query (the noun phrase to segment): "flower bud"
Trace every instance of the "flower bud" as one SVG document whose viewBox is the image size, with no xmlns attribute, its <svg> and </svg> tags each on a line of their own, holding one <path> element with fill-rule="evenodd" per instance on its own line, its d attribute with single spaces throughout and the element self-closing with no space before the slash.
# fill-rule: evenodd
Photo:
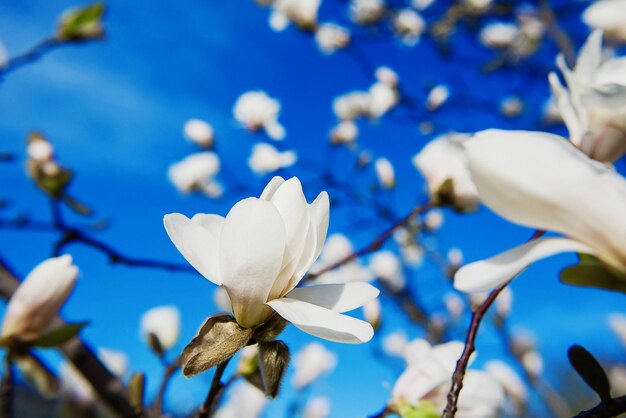
<svg viewBox="0 0 626 418">
<path fill-rule="evenodd" d="M 203 148 L 212 148 L 214 141 L 214 132 L 212 126 L 208 123 L 199 119 L 190 119 L 184 123 L 184 136 L 192 142 Z"/>
<path fill-rule="evenodd" d="M 141 331 L 145 339 L 151 334 L 157 338 L 160 345 L 163 349 L 167 350 L 171 348 L 177 343 L 180 332 L 180 314 L 178 309 L 174 306 L 163 306 L 150 309 L 143 316 L 141 320 Z"/>
<path fill-rule="evenodd" d="M 426 102 L 426 108 L 430 111 L 435 111 L 441 107 L 448 100 L 450 93 L 449 88 L 444 85 L 437 85 L 430 91 L 427 97 Z"/>
<path fill-rule="evenodd" d="M 375 160 L 374 166 L 379 182 L 381 186 L 387 189 L 392 189 L 395 185 L 395 171 L 393 166 L 389 160 L 385 158 L 381 157 Z"/>
</svg>

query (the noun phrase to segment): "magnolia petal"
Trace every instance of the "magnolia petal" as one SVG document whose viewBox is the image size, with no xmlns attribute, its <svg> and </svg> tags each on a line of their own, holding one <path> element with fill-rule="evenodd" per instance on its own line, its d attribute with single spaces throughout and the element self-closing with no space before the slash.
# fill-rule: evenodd
<svg viewBox="0 0 626 418">
<path fill-rule="evenodd" d="M 261 194 L 260 199 L 270 201 L 276 191 L 285 181 L 282 177 L 278 176 L 274 176 L 266 186 Z"/>
<path fill-rule="evenodd" d="M 457 290 L 470 293 L 485 291 L 505 283 L 513 278 L 532 263 L 547 257 L 564 252 L 576 252 L 596 255 L 593 249 L 576 241 L 563 238 L 544 238 L 531 241 L 488 259 L 468 264 L 460 268 L 455 275 L 454 285 Z"/>
<path fill-rule="evenodd" d="M 206 214 L 199 213 L 192 216 L 191 220 L 199 224 L 206 229 L 219 241 L 219 239 L 225 218 L 219 215 L 213 214 Z"/>
<path fill-rule="evenodd" d="M 372 326 L 367 322 L 338 313 L 325 308 L 295 299 L 285 298 L 281 298 L 267 302 L 280 316 L 292 323 L 298 328 L 305 332 L 318 337 L 332 341 L 338 342 L 355 344 L 367 342 L 372 338 L 374 332 Z"/>
<path fill-rule="evenodd" d="M 556 73 L 549 73 L 549 80 L 552 92 L 552 93 L 556 101 L 557 106 L 570 134 L 570 140 L 579 147 L 584 133 L 584 132 L 581 126 L 580 120 L 575 108 L 571 100 L 570 95 L 566 88 L 561 83 Z"/>
<path fill-rule="evenodd" d="M 577 76 L 583 77 L 586 81 L 590 81 L 597 69 L 599 68 L 602 61 L 602 38 L 603 34 L 602 30 L 594 30 L 592 34 L 587 39 L 580 51 L 577 60 L 574 70 Z"/>
<path fill-rule="evenodd" d="M 327 236 L 329 221 L 329 197 L 327 191 L 321 192 L 310 206 L 312 213 L 312 218 L 314 219 L 316 228 L 317 236 L 316 248 L 311 265 L 319 256 L 323 248 Z"/>
<path fill-rule="evenodd" d="M 247 198 L 235 204 L 226 217 L 222 231 L 219 250 L 219 263 L 222 282 L 230 297 L 237 322 L 244 327 L 251 327 L 264 321 L 270 312 L 264 304 L 267 300 L 271 288 L 281 268 L 285 244 L 285 227 L 279 212 L 272 203 L 256 198 Z"/>
<path fill-rule="evenodd" d="M 353 310 L 376 298 L 379 295 L 380 291 L 369 283 L 361 282 L 353 282 L 342 284 L 323 284 L 293 289 L 286 296 L 287 298 L 294 299 L 312 304 L 341 313 Z"/>
<path fill-rule="evenodd" d="M 168 235 L 178 250 L 191 265 L 201 274 L 207 279 L 220 286 L 220 273 L 218 261 L 219 235 L 217 236 L 208 229 L 202 226 L 198 218 L 194 221 L 179 213 L 173 213 L 164 216 L 164 225 Z"/>
</svg>

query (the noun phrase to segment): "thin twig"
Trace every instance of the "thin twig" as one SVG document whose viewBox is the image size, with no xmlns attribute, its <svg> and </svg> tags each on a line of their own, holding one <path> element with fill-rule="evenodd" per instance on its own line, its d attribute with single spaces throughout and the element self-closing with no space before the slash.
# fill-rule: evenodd
<svg viewBox="0 0 626 418">
<path fill-rule="evenodd" d="M 573 418 L 609 418 L 618 416 L 626 412 L 626 395 L 613 399 L 608 402 L 603 402 L 590 410 L 582 411 Z"/>
<path fill-rule="evenodd" d="M 67 42 L 60 40 L 55 37 L 50 37 L 41 41 L 25 52 L 9 59 L 4 65 L 0 66 L 0 80 L 9 73 L 19 68 L 36 61 L 48 52 L 62 45 L 67 44 Z"/>
<path fill-rule="evenodd" d="M 166 390 L 169 382 L 176 372 L 180 367 L 179 361 L 177 358 L 176 361 L 166 366 L 162 380 L 154 403 L 152 407 L 152 412 L 151 416 L 153 416 L 156 418 L 161 417 L 163 412 L 163 402 Z"/>
<path fill-rule="evenodd" d="M 0 387 L 0 418 L 13 418 L 13 402 L 14 382 L 13 367 L 9 352 L 7 353 L 5 359 L 5 368 L 4 373 Z"/>
<path fill-rule="evenodd" d="M 197 414 L 197 418 L 207 418 L 211 416 L 217 405 L 225 386 L 221 381 L 224 372 L 230 360 L 229 359 L 217 366 L 217 368 L 213 377 L 210 389 L 205 400 L 198 410 Z"/>
</svg>

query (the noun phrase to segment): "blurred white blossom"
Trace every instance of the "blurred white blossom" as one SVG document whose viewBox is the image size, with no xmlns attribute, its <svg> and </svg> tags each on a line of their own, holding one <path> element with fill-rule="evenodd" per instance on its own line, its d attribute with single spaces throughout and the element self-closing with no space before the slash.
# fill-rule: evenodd
<svg viewBox="0 0 626 418">
<path fill-rule="evenodd" d="M 292 165 L 297 161 L 297 154 L 293 151 L 280 151 L 270 144 L 264 143 L 258 143 L 253 146 L 252 153 L 248 160 L 248 164 L 252 171 L 260 175 L 274 172 Z"/>
<path fill-rule="evenodd" d="M 243 380 L 230 389 L 227 401 L 215 412 L 214 417 L 217 418 L 260 418 L 268 402 L 263 392 L 248 382 Z"/>
<path fill-rule="evenodd" d="M 358 136 L 359 131 L 357 125 L 354 121 L 350 120 L 342 120 L 335 126 L 331 132 L 331 142 L 335 144 L 349 144 L 355 142 Z"/>
<path fill-rule="evenodd" d="M 376 252 L 370 259 L 369 266 L 375 276 L 388 285 L 391 290 L 395 292 L 403 290 L 406 285 L 406 281 L 403 269 L 402 263 L 396 254 L 391 251 L 384 250 Z"/>
<path fill-rule="evenodd" d="M 426 102 L 426 108 L 430 111 L 434 111 L 438 109 L 445 104 L 448 99 L 450 95 L 450 89 L 445 85 L 438 85 L 431 89 L 427 97 Z"/>
<path fill-rule="evenodd" d="M 519 33 L 519 28 L 514 23 L 504 22 L 493 22 L 483 27 L 480 32 L 480 39 L 482 44 L 491 48 L 506 48 L 510 46 L 518 35 Z"/>
<path fill-rule="evenodd" d="M 214 134 L 213 127 L 206 121 L 198 119 L 190 119 L 185 122 L 183 132 L 185 137 L 192 142 L 203 148 L 212 148 L 214 141 Z"/>
<path fill-rule="evenodd" d="M 234 106 L 233 112 L 236 120 L 248 129 L 252 131 L 263 129 L 271 139 L 278 140 L 284 139 L 286 132 L 284 127 L 279 123 L 278 118 L 281 109 L 281 105 L 277 100 L 270 97 L 263 91 L 250 91 L 241 95 L 237 100 Z"/>
<path fill-rule="evenodd" d="M 388 355 L 392 357 L 396 357 L 403 358 L 409 343 L 407 336 L 401 331 L 395 331 L 384 336 L 382 343 L 383 351 Z"/>
<path fill-rule="evenodd" d="M 328 418 L 330 415 L 330 410 L 331 406 L 330 401 L 327 397 L 318 396 L 308 400 L 304 408 L 303 414 L 303 418 Z"/>
<path fill-rule="evenodd" d="M 321 0 L 275 0 L 273 4 L 273 15 L 272 19 L 280 19 L 293 22 L 298 28 L 304 30 L 314 30 L 317 25 L 317 15 Z M 287 25 L 280 25 L 271 27 L 277 31 L 284 29 Z"/>
<path fill-rule="evenodd" d="M 206 151 L 189 155 L 180 161 L 171 165 L 168 170 L 168 176 L 170 180 L 179 191 L 186 193 L 197 190 L 202 191 L 204 187 L 214 182 L 214 177 L 219 173 L 221 165 L 220 158 L 214 152 Z"/>
<path fill-rule="evenodd" d="M 338 50 L 346 47 L 350 42 L 350 32 L 345 28 L 336 24 L 326 23 L 322 23 L 317 29 L 315 33 L 315 40 L 320 50 L 325 53 L 330 54 Z"/>
<path fill-rule="evenodd" d="M 353 21 L 359 24 L 371 24 L 375 23 L 381 19 L 385 13 L 386 7 L 384 0 L 350 0 L 350 16 Z"/>
<path fill-rule="evenodd" d="M 626 347 L 626 315 L 619 313 L 612 313 L 608 318 L 608 322 L 610 327 L 617 337 L 618 337 L 622 344 Z"/>
<path fill-rule="evenodd" d="M 599 0 L 590 4 L 588 8 L 582 13 L 582 18 L 585 23 L 592 28 L 604 30 L 607 36 L 616 41 L 621 42 L 626 42 L 626 0 Z"/>
<path fill-rule="evenodd" d="M 307 345 L 295 355 L 293 363 L 294 369 L 294 374 L 292 379 L 292 383 L 297 389 L 301 389 L 309 385 L 318 379 L 323 375 L 333 371 L 337 364 L 337 357 L 335 353 L 328 350 L 320 343 L 314 342 Z"/>
<path fill-rule="evenodd" d="M 174 306 L 159 306 L 146 311 L 141 318 L 141 329 L 142 335 L 146 338 L 151 334 L 157 337 L 162 347 L 166 350 L 173 347 L 177 343 L 180 332 L 180 311 Z"/>
<path fill-rule="evenodd" d="M 383 188 L 390 189 L 395 186 L 395 171 L 393 166 L 389 160 L 383 157 L 380 157 L 375 160 L 374 165 L 375 169 L 378 179 L 379 183 Z"/>
<path fill-rule="evenodd" d="M 426 29 L 426 22 L 417 12 L 410 8 L 406 8 L 399 11 L 393 18 L 393 26 L 395 31 L 402 39 L 404 43 L 410 46 L 415 45 L 419 40 L 422 34 Z"/>
<path fill-rule="evenodd" d="M 522 112 L 524 108 L 524 104 L 520 98 L 516 96 L 508 96 L 503 98 L 500 104 L 500 110 L 502 114 L 508 117 L 512 117 L 519 116 Z"/>
</svg>

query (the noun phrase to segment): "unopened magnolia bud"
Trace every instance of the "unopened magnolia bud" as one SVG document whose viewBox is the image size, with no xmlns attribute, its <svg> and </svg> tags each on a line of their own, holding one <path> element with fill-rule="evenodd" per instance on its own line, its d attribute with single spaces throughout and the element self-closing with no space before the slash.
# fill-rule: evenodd
<svg viewBox="0 0 626 418">
<path fill-rule="evenodd" d="M 370 323 L 375 331 L 379 328 L 381 321 L 381 305 L 380 300 L 377 298 L 363 305 L 363 311 L 365 319 Z"/>
<path fill-rule="evenodd" d="M 59 20 L 57 37 L 62 40 L 69 41 L 81 41 L 100 38 L 104 36 L 104 29 L 102 25 L 102 20 L 105 10 L 105 4 L 98 2 L 84 7 L 70 9 L 64 12 Z"/>
<path fill-rule="evenodd" d="M 258 367 L 258 346 L 255 344 L 244 347 L 240 352 L 240 356 L 237 371 L 237 375 L 248 375 L 254 372 Z"/>
<path fill-rule="evenodd" d="M 54 149 L 50 142 L 38 133 L 32 133 L 29 137 L 27 144 L 27 153 L 30 159 L 40 162 L 51 160 L 54 154 Z"/>
<path fill-rule="evenodd" d="M 375 162 L 375 169 L 379 182 L 381 186 L 387 189 L 392 189 L 395 185 L 395 171 L 392 164 L 388 159 L 380 157 Z"/>
<path fill-rule="evenodd" d="M 180 314 L 178 309 L 174 306 L 164 306 L 150 309 L 143 316 L 141 320 L 141 333 L 147 338 L 150 334 L 157 338 L 161 348 L 167 350 L 171 348 L 177 343 L 180 332 Z"/>
<path fill-rule="evenodd" d="M 185 137 L 199 146 L 205 148 L 212 148 L 214 141 L 214 132 L 212 126 L 208 123 L 199 119 L 190 119 L 184 123 L 184 133 Z"/>
<path fill-rule="evenodd" d="M 286 344 L 281 341 L 273 341 L 269 342 L 260 342 L 258 345 L 259 367 L 264 385 L 266 397 L 274 398 L 278 395 L 281 383 L 288 366 L 290 358 L 289 350 Z"/>
<path fill-rule="evenodd" d="M 448 100 L 450 93 L 449 88 L 444 85 L 439 85 L 430 90 L 426 100 L 426 108 L 430 111 L 434 111 L 438 109 Z"/>
</svg>

